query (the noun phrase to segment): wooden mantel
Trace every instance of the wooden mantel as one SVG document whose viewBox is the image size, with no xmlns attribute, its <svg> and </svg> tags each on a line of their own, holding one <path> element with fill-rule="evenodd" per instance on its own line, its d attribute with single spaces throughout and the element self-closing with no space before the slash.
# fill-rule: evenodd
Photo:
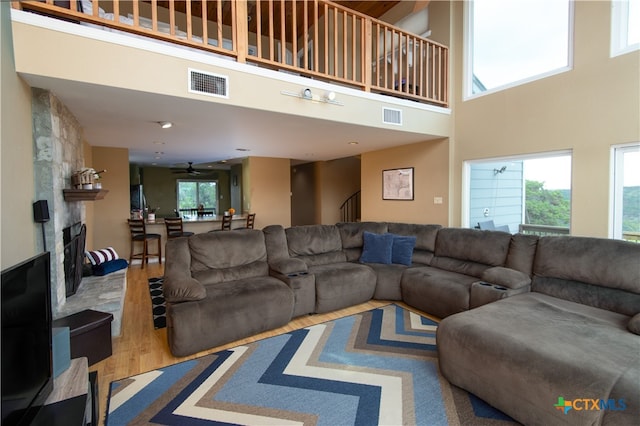
<svg viewBox="0 0 640 426">
<path fill-rule="evenodd" d="M 108 192 L 108 190 L 102 189 L 64 189 L 63 192 L 64 196 L 64 200 L 69 202 L 76 201 L 89 201 L 100 200 L 104 198 Z"/>
</svg>

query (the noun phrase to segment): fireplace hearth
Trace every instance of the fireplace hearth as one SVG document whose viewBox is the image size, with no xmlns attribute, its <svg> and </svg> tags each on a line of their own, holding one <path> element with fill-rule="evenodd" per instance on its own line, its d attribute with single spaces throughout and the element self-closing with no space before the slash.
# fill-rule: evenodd
<svg viewBox="0 0 640 426">
<path fill-rule="evenodd" d="M 86 234 L 86 225 L 79 222 L 63 229 L 64 259 L 65 290 L 66 298 L 75 294 L 82 280 L 83 274 L 83 269 Z"/>
</svg>

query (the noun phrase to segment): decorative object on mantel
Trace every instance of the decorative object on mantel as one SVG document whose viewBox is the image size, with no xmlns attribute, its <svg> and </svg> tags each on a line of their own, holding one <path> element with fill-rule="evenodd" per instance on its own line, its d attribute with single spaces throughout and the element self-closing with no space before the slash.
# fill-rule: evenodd
<svg viewBox="0 0 640 426">
<path fill-rule="evenodd" d="M 100 174 L 106 172 L 106 170 L 96 171 L 92 168 L 83 168 L 72 175 L 71 178 L 72 187 L 75 189 L 83 189 L 88 190 L 95 189 L 101 189 L 101 183 L 97 182 L 101 178 Z"/>
<path fill-rule="evenodd" d="M 63 189 L 64 201 L 89 201 L 100 200 L 104 198 L 109 191 L 101 189 Z"/>
</svg>

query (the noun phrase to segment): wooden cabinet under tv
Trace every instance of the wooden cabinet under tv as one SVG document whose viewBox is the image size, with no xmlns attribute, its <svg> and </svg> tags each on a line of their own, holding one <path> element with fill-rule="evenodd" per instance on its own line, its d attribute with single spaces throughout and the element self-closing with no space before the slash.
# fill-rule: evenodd
<svg viewBox="0 0 640 426">
<path fill-rule="evenodd" d="M 90 386 L 87 357 L 72 359 L 70 367 L 54 379 L 54 387 L 41 410 L 39 411 L 32 424 L 38 426 L 70 426 L 94 424 L 98 414 L 91 412 L 96 408 L 97 394 L 97 384 Z"/>
</svg>

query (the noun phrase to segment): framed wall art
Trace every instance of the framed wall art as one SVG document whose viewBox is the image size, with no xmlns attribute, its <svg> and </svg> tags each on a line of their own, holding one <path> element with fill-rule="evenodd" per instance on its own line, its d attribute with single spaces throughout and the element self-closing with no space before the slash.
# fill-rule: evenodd
<svg viewBox="0 0 640 426">
<path fill-rule="evenodd" d="M 403 168 L 383 170 L 382 174 L 383 188 L 383 200 L 414 200 L 414 167 L 410 168 Z"/>
</svg>

